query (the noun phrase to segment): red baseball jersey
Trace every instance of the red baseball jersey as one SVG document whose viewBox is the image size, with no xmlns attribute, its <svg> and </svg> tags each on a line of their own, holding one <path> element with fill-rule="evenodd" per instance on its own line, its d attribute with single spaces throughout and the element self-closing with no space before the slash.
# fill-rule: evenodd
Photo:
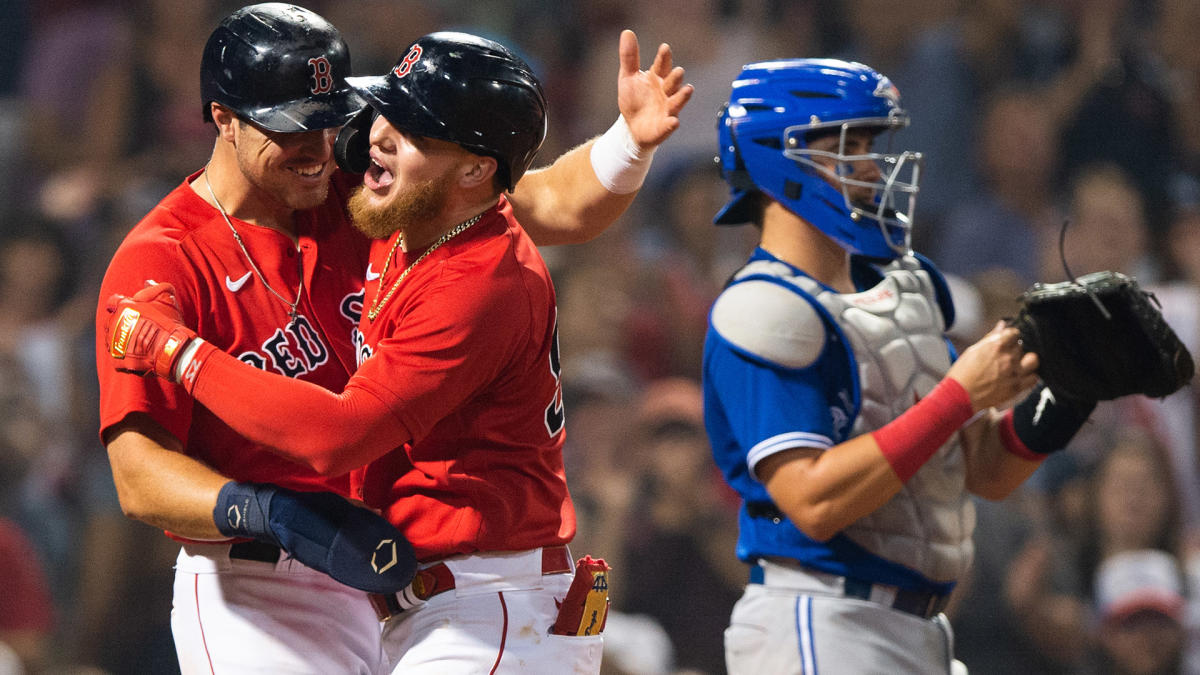
<svg viewBox="0 0 1200 675">
<path fill-rule="evenodd" d="M 249 437 L 270 444 L 281 453 L 332 471 L 367 466 L 352 471 L 352 495 L 379 509 L 407 535 L 422 561 L 475 551 L 516 550 L 566 543 L 575 535 L 575 514 L 567 489 L 562 460 L 564 418 L 559 381 L 555 297 L 552 281 L 535 246 L 513 217 L 505 199 L 472 226 L 416 262 L 422 252 L 397 253 L 380 279 L 395 236 L 373 247 L 361 325 L 363 362 L 339 396 L 302 381 L 289 380 L 251 369 L 219 351 L 198 356 L 188 381 L 195 396 Z M 380 314 L 372 321 L 369 312 L 383 285 Z"/>
<path fill-rule="evenodd" d="M 575 536 L 575 513 L 566 486 L 562 457 L 564 419 L 559 374 L 555 294 L 551 278 L 535 246 L 514 218 L 504 198 L 478 222 L 440 247 L 411 269 L 372 322 L 366 313 L 422 251 L 406 254 L 397 247 L 386 277 L 367 285 L 362 322 L 366 357 L 352 381 L 384 402 L 413 440 L 352 474 L 352 491 L 369 504 L 383 508 L 388 519 L 404 531 L 422 560 L 478 551 L 517 550 L 566 543 Z M 382 270 L 396 236 L 372 248 L 372 269 Z"/>
<path fill-rule="evenodd" d="M 351 227 L 344 206 L 355 179 L 336 172 L 325 204 L 296 215 L 298 242 L 276 230 L 232 219 L 253 261 L 271 288 L 292 301 L 303 277 L 303 289 L 295 322 L 289 320 L 290 307 L 268 289 L 252 268 L 220 212 L 197 195 L 188 184 L 199 176 L 199 171 L 170 193 L 129 233 L 114 255 L 102 284 L 96 320 L 101 435 L 132 412 L 146 413 L 180 440 L 186 453 L 235 480 L 268 482 L 298 490 L 330 490 L 347 495 L 348 476 L 323 477 L 308 468 L 266 451 L 262 446 L 245 440 L 178 386 L 154 377 L 140 377 L 115 371 L 104 344 L 107 298 L 115 292 L 130 296 L 150 280 L 173 283 L 184 322 L 207 341 L 240 360 L 267 371 L 341 391 L 354 368 L 369 240 Z"/>
</svg>

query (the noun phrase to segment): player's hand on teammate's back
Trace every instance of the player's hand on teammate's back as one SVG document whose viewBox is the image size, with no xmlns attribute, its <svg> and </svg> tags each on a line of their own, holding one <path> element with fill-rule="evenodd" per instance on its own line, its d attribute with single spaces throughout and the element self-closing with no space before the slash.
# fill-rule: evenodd
<svg viewBox="0 0 1200 675">
<path fill-rule="evenodd" d="M 947 372 L 946 377 L 955 379 L 966 389 L 974 409 L 979 410 L 1005 404 L 1035 385 L 1038 381 L 1037 370 L 1038 363 L 1036 354 L 1023 352 L 1018 342 L 1019 330 L 1001 321 L 988 334 L 965 350 Z"/>
<path fill-rule="evenodd" d="M 342 584 L 368 592 L 381 593 L 397 593 L 411 582 L 417 566 L 414 550 L 404 535 L 383 517 L 338 495 L 327 492 L 299 492 L 267 484 L 231 482 L 222 487 L 212 516 L 221 533 L 231 537 L 247 537 L 279 546 L 291 556 L 311 568 L 325 573 Z"/>
<path fill-rule="evenodd" d="M 640 54 L 636 35 L 630 29 L 621 32 L 619 47 L 618 106 L 640 150 L 648 150 L 664 142 L 679 126 L 678 115 L 693 94 L 694 87 L 683 84 L 684 68 L 673 67 L 670 47 L 664 43 L 659 46 L 654 62 L 648 70 L 640 71 Z"/>
<path fill-rule="evenodd" d="M 139 375 L 154 374 L 172 380 L 175 365 L 185 346 L 197 334 L 182 324 L 182 317 L 175 300 L 173 285 L 165 283 L 148 285 L 130 297 L 115 294 L 107 300 L 107 309 L 110 315 L 105 328 L 109 354 L 117 361 L 116 366 L 118 370 Z"/>
</svg>

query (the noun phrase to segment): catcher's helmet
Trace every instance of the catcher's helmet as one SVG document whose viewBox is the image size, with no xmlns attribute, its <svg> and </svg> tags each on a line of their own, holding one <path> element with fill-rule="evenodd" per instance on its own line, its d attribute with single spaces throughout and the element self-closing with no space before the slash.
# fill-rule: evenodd
<svg viewBox="0 0 1200 675">
<path fill-rule="evenodd" d="M 208 38 L 203 54 L 201 68 L 201 96 L 205 121 L 211 121 L 210 102 L 217 102 L 230 108 L 242 118 L 268 130 L 279 132 L 301 132 L 341 126 L 364 105 L 344 81 L 351 68 L 348 47 L 335 27 L 320 16 L 304 8 L 284 3 L 264 3 L 243 7 L 225 18 Z"/>
<path fill-rule="evenodd" d="M 753 220 L 748 195 L 760 190 L 825 233 L 851 252 L 877 258 L 890 259 L 909 252 L 911 224 L 922 155 L 910 152 L 845 155 L 846 133 L 851 128 L 867 128 L 877 132 L 898 130 L 908 125 L 908 115 L 900 108 L 898 91 L 885 76 L 862 64 L 830 59 L 793 59 L 748 64 L 733 83 L 730 100 L 718 115 L 719 161 L 723 176 L 731 186 L 731 198 L 713 220 L 719 224 L 736 224 Z M 850 178 L 850 163 L 868 159 L 878 162 L 882 175 L 878 183 L 866 183 Z M 822 133 L 839 134 L 840 142 L 836 153 L 809 149 L 808 142 Z M 851 203 L 848 190 L 851 185 L 876 188 L 872 204 Z M 836 168 L 814 161 L 814 157 L 834 160 Z"/>
<path fill-rule="evenodd" d="M 506 189 L 511 189 L 531 164 L 546 135 L 546 103 L 540 82 L 526 63 L 503 45 L 474 35 L 452 32 L 437 32 L 422 37 L 412 44 L 390 72 L 383 76 L 347 78 L 347 83 L 396 128 L 414 135 L 450 141 L 476 154 L 493 157 L 498 161 L 497 176 Z"/>
</svg>

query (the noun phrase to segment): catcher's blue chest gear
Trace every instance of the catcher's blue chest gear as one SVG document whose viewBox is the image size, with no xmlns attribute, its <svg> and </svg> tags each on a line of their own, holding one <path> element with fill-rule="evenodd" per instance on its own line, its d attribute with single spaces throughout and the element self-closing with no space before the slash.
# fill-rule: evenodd
<svg viewBox="0 0 1200 675">
<path fill-rule="evenodd" d="M 917 480 L 879 514 L 880 523 L 863 522 L 862 532 L 841 533 L 825 543 L 811 540 L 780 513 L 751 469 L 760 458 L 793 446 L 826 449 L 890 420 L 913 403 L 912 394 L 928 393 L 955 356 L 941 334 L 954 314 L 944 280 L 928 262 L 909 257 L 885 269 L 886 273 L 856 257 L 853 268 L 859 293 L 844 297 L 759 249 L 718 300 L 711 315 L 704 356 L 705 418 L 716 463 L 743 500 L 737 556 L 748 563 L 762 556 L 789 558 L 818 570 L 918 590 L 946 593 L 970 558 L 969 515 L 962 483 L 961 452 L 948 444 L 923 480 Z M 898 345 L 929 365 L 929 369 L 899 357 L 897 366 L 878 367 L 879 356 L 856 356 L 856 350 L 871 351 L 870 337 L 864 344 L 863 327 L 885 327 L 880 339 L 890 346 L 893 334 L 908 342 Z M 881 392 L 895 390 L 891 384 L 879 384 L 878 374 L 891 368 L 901 374 L 882 373 L 913 388 L 908 398 L 880 407 Z M 878 317 L 850 321 L 842 311 L 868 315 L 882 305 L 890 307 Z M 934 554 L 905 552 L 901 539 L 918 544 L 910 549 L 934 549 Z M 863 534 L 882 525 L 883 535 Z"/>
</svg>

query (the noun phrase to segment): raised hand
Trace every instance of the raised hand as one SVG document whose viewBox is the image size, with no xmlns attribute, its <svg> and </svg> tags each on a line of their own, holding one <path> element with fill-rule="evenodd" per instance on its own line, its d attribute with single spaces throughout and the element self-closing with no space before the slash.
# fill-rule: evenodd
<svg viewBox="0 0 1200 675">
<path fill-rule="evenodd" d="M 683 84 L 684 68 L 672 66 L 672 51 L 666 43 L 660 44 L 652 66 L 647 70 L 640 70 L 640 54 L 637 38 L 633 31 L 627 29 L 621 32 L 619 46 L 618 107 L 628 125 L 633 138 L 641 150 L 648 150 L 662 143 L 680 126 L 678 115 L 693 94 L 694 87 Z"/>
<path fill-rule="evenodd" d="M 117 370 L 140 375 L 153 374 L 173 380 L 174 367 L 186 344 L 197 335 L 183 324 L 181 315 L 175 301 L 173 285 L 165 283 L 148 285 L 130 297 L 115 294 L 107 300 L 107 309 L 110 315 L 105 328 L 108 350 Z"/>
</svg>

